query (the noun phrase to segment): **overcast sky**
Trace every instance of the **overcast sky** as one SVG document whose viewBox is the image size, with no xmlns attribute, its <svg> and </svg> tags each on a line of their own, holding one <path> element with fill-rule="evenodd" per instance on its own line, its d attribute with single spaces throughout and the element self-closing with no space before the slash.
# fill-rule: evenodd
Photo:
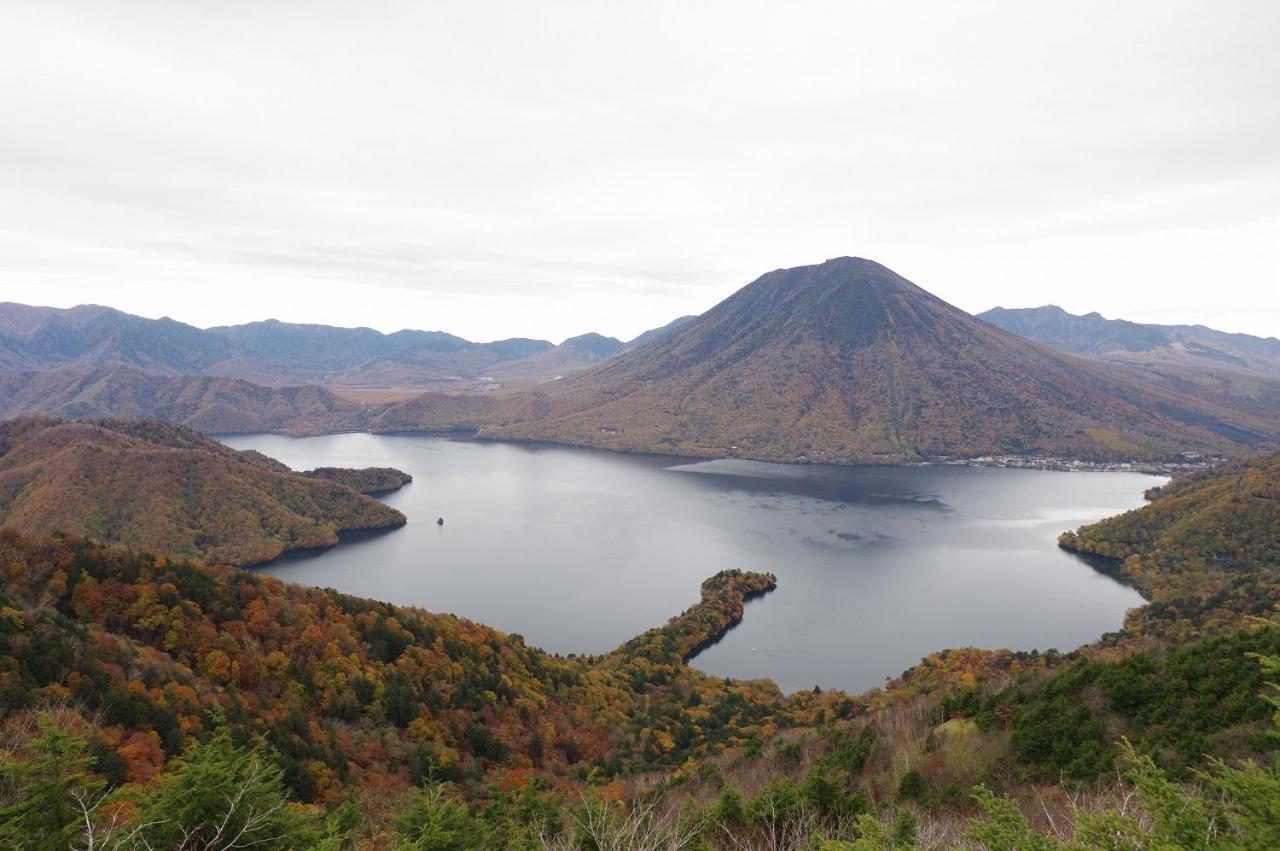
<svg viewBox="0 0 1280 851">
<path fill-rule="evenodd" d="M 90 301 L 204 326 L 266 318 L 376 327 L 441 329 L 479 340 L 519 335 L 558 339 L 592 329 L 625 338 L 684 313 L 699 313 L 765 271 L 850 254 L 876 259 L 965 310 L 1046 304 L 1143 321 L 1196 322 L 1265 336 L 1280 332 L 1280 2 L 830 2 L 337 2 L 18 1 L 4 3 L 0 37 L 0 299 L 63 306 Z"/>
</svg>

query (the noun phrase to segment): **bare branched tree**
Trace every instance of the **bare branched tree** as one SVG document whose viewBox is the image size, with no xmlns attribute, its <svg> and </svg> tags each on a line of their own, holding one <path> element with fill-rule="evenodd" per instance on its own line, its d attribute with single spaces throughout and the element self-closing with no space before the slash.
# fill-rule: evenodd
<svg viewBox="0 0 1280 851">
<path fill-rule="evenodd" d="M 795 851 L 811 848 L 821 828 L 818 818 L 808 810 L 780 811 L 773 800 L 764 800 L 761 805 L 758 819 L 751 827 L 734 829 L 730 826 L 721 824 L 722 835 L 730 848 L 746 851 Z"/>
<path fill-rule="evenodd" d="M 283 799 L 277 799 L 269 807 L 257 808 L 254 803 L 245 801 L 246 792 L 258 784 L 268 773 L 268 766 L 260 759 L 254 759 L 250 773 L 240 784 L 228 800 L 226 812 L 211 838 L 195 846 L 190 846 L 189 851 L 228 851 L 260 845 L 281 838 L 272 832 L 273 818 L 283 805 Z M 188 851 L 188 846 L 184 845 L 182 851 Z"/>
<path fill-rule="evenodd" d="M 131 824 L 122 819 L 118 811 L 112 810 L 103 817 L 104 805 L 108 802 L 110 791 L 93 794 L 74 789 L 70 794 L 82 816 L 83 832 L 78 845 L 73 846 L 74 851 L 151 851 L 151 846 L 144 840 L 143 832 L 158 822 L 139 822 Z"/>
<path fill-rule="evenodd" d="M 583 804 L 572 816 L 574 829 L 579 836 L 586 838 L 600 851 L 680 851 L 693 845 L 704 826 L 702 819 L 684 820 L 672 812 L 659 812 L 656 801 L 648 800 L 637 801 L 628 806 L 618 802 L 610 803 L 584 797 Z M 540 838 L 543 845 L 549 851 L 566 851 L 580 847 L 576 836 L 562 835 L 553 837 L 542 831 Z"/>
</svg>

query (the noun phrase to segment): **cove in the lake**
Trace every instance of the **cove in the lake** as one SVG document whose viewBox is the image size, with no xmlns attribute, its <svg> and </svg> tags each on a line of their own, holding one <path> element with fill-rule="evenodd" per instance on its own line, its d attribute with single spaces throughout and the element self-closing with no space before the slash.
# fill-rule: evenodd
<svg viewBox="0 0 1280 851">
<path fill-rule="evenodd" d="M 693 660 L 693 666 L 720 676 L 771 678 L 787 691 L 815 686 L 862 691 L 902 672 L 933 650 L 966 646 L 1069 650 L 1120 627 L 1127 609 L 1143 604 L 1137 592 L 1054 545 L 1059 532 L 1138 506 L 1153 477 L 1123 473 L 1074 473 L 946 466 L 876 467 L 793 466 L 734 460 L 694 462 L 573 449 L 398 435 L 345 434 L 295 439 L 262 434 L 224 438 L 233 448 L 254 448 L 297 468 L 393 466 L 413 475 L 414 482 L 384 499 L 410 518 L 405 528 L 344 543 L 328 551 L 280 560 L 262 569 L 279 578 L 458 615 L 524 636 L 529 643 L 562 653 L 601 653 L 680 612 L 698 599 L 701 580 L 727 567 L 773 572 L 779 589 L 747 605 L 744 622 Z"/>
</svg>

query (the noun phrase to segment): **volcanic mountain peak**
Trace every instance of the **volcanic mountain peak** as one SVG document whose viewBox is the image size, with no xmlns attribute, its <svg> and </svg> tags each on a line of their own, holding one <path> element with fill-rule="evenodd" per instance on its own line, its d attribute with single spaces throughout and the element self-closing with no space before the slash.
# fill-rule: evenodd
<svg viewBox="0 0 1280 851">
<path fill-rule="evenodd" d="M 608 448 L 699 455 L 737 455 L 774 460 L 803 458 L 858 463 L 1001 454 L 1036 454 L 1103 459 L 1153 457 L 1267 443 L 1280 437 L 1265 405 L 1247 409 L 1195 386 L 1062 354 L 1000 330 L 935 297 L 877 262 L 842 256 L 820 264 L 770 272 L 661 339 L 536 390 L 490 400 L 484 411 L 440 397 L 419 399 L 382 415 L 375 428 L 473 426 L 485 437 L 560 441 Z"/>
<path fill-rule="evenodd" d="M 802 346 L 849 351 L 912 334 L 936 335 L 938 326 L 950 325 L 970 336 L 975 324 L 968 315 L 946 304 L 879 263 L 859 257 L 839 257 L 820 264 L 779 270 L 765 274 L 702 315 L 676 329 L 661 342 L 637 354 L 657 358 L 674 358 L 681 365 L 727 356 L 736 358 L 757 350 L 791 348 Z"/>
<path fill-rule="evenodd" d="M 875 261 L 856 257 L 838 257 L 821 264 L 776 270 L 762 276 L 719 305 L 717 309 L 750 299 L 775 299 L 778 305 L 800 306 L 809 303 L 822 303 L 831 306 L 857 307 L 862 301 L 906 293 L 925 294 L 918 287 Z"/>
</svg>

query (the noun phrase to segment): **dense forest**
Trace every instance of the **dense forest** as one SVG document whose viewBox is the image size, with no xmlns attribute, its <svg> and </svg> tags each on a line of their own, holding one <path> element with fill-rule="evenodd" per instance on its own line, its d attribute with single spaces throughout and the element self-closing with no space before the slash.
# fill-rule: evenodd
<svg viewBox="0 0 1280 851">
<path fill-rule="evenodd" d="M 217 564 L 242 565 L 267 561 L 290 549 L 335 546 L 342 531 L 399 527 L 407 521 L 401 513 L 349 486 L 383 484 L 408 478 L 398 471 L 318 471 L 316 476 L 297 475 L 282 464 L 259 453 L 235 451 L 189 428 L 155 421 L 72 422 L 33 417 L 0 422 L 0 524 L 34 534 L 72 534 L 104 542 Z"/>
<path fill-rule="evenodd" d="M 383 494 L 400 489 L 413 480 L 411 476 L 397 469 L 386 467 L 375 467 L 356 469 L 323 467 L 302 473 L 304 476 L 335 481 L 345 485 L 363 494 L 370 495 Z"/>
<path fill-rule="evenodd" d="M 0 415 L 10 418 L 39 415 L 79 420 L 106 418 L 151 418 L 193 427 L 209 434 L 253 433 L 266 431 L 295 434 L 312 434 L 361 428 L 369 413 L 365 406 L 340 398 L 320 385 L 264 386 L 233 378 L 184 374 L 163 374 L 116 362 L 84 369 L 66 368 L 0 372 Z"/>
<path fill-rule="evenodd" d="M 702 601 L 667 624 L 602 657 L 561 659 L 525 645 L 522 640 L 461 619 L 285 584 L 256 574 L 104 549 L 74 540 L 36 541 L 3 531 L 0 544 L 12 638 L 6 641 L 13 663 L 5 669 L 4 700 L 7 708 L 38 706 L 49 697 L 70 698 L 151 746 L 134 752 L 124 777 L 147 778 L 205 727 L 210 710 L 283 744 L 295 792 L 306 801 L 333 798 L 350 777 L 389 787 L 429 769 L 459 781 L 481 779 L 495 766 L 540 771 L 550 777 L 582 775 L 588 768 L 611 776 L 641 766 L 681 763 L 688 755 L 770 733 L 771 725 L 804 721 L 824 703 L 819 695 L 787 699 L 768 683 L 730 684 L 698 674 L 682 664 L 691 649 L 715 638 L 741 617 L 742 599 L 770 585 L 771 577 L 731 571 L 705 582 Z"/>
<path fill-rule="evenodd" d="M 732 681 L 700 674 L 684 663 L 742 618 L 744 600 L 774 588 L 773 576 L 729 571 L 710 578 L 689 610 L 600 657 L 558 657 L 464 619 L 281 583 L 256 574 L 77 539 L 0 532 L 0 844 L 17 848 L 762 848 L 827 849 L 912 847 L 1057 848 L 1275 847 L 1278 840 L 1275 709 L 1267 683 L 1279 678 L 1280 631 L 1248 618 L 1275 601 L 1280 522 L 1280 458 L 1274 457 L 1173 481 L 1140 510 L 1066 536 L 1063 545 L 1115 559 L 1154 602 L 1131 616 L 1124 630 L 1068 655 L 960 649 L 935 653 L 886 687 L 856 696 L 812 690 L 786 697 L 768 681 Z"/>
<path fill-rule="evenodd" d="M 1240 461 L 1176 480 L 1149 493 L 1150 505 L 1063 535 L 1059 543 L 1066 548 L 1115 560 L 1151 603 L 1133 613 L 1127 627 L 1136 632 L 1182 637 L 1195 636 L 1241 622 L 1244 617 L 1267 615 L 1280 603 L 1280 457 L 1280 453 L 1249 461 Z"/>
</svg>

